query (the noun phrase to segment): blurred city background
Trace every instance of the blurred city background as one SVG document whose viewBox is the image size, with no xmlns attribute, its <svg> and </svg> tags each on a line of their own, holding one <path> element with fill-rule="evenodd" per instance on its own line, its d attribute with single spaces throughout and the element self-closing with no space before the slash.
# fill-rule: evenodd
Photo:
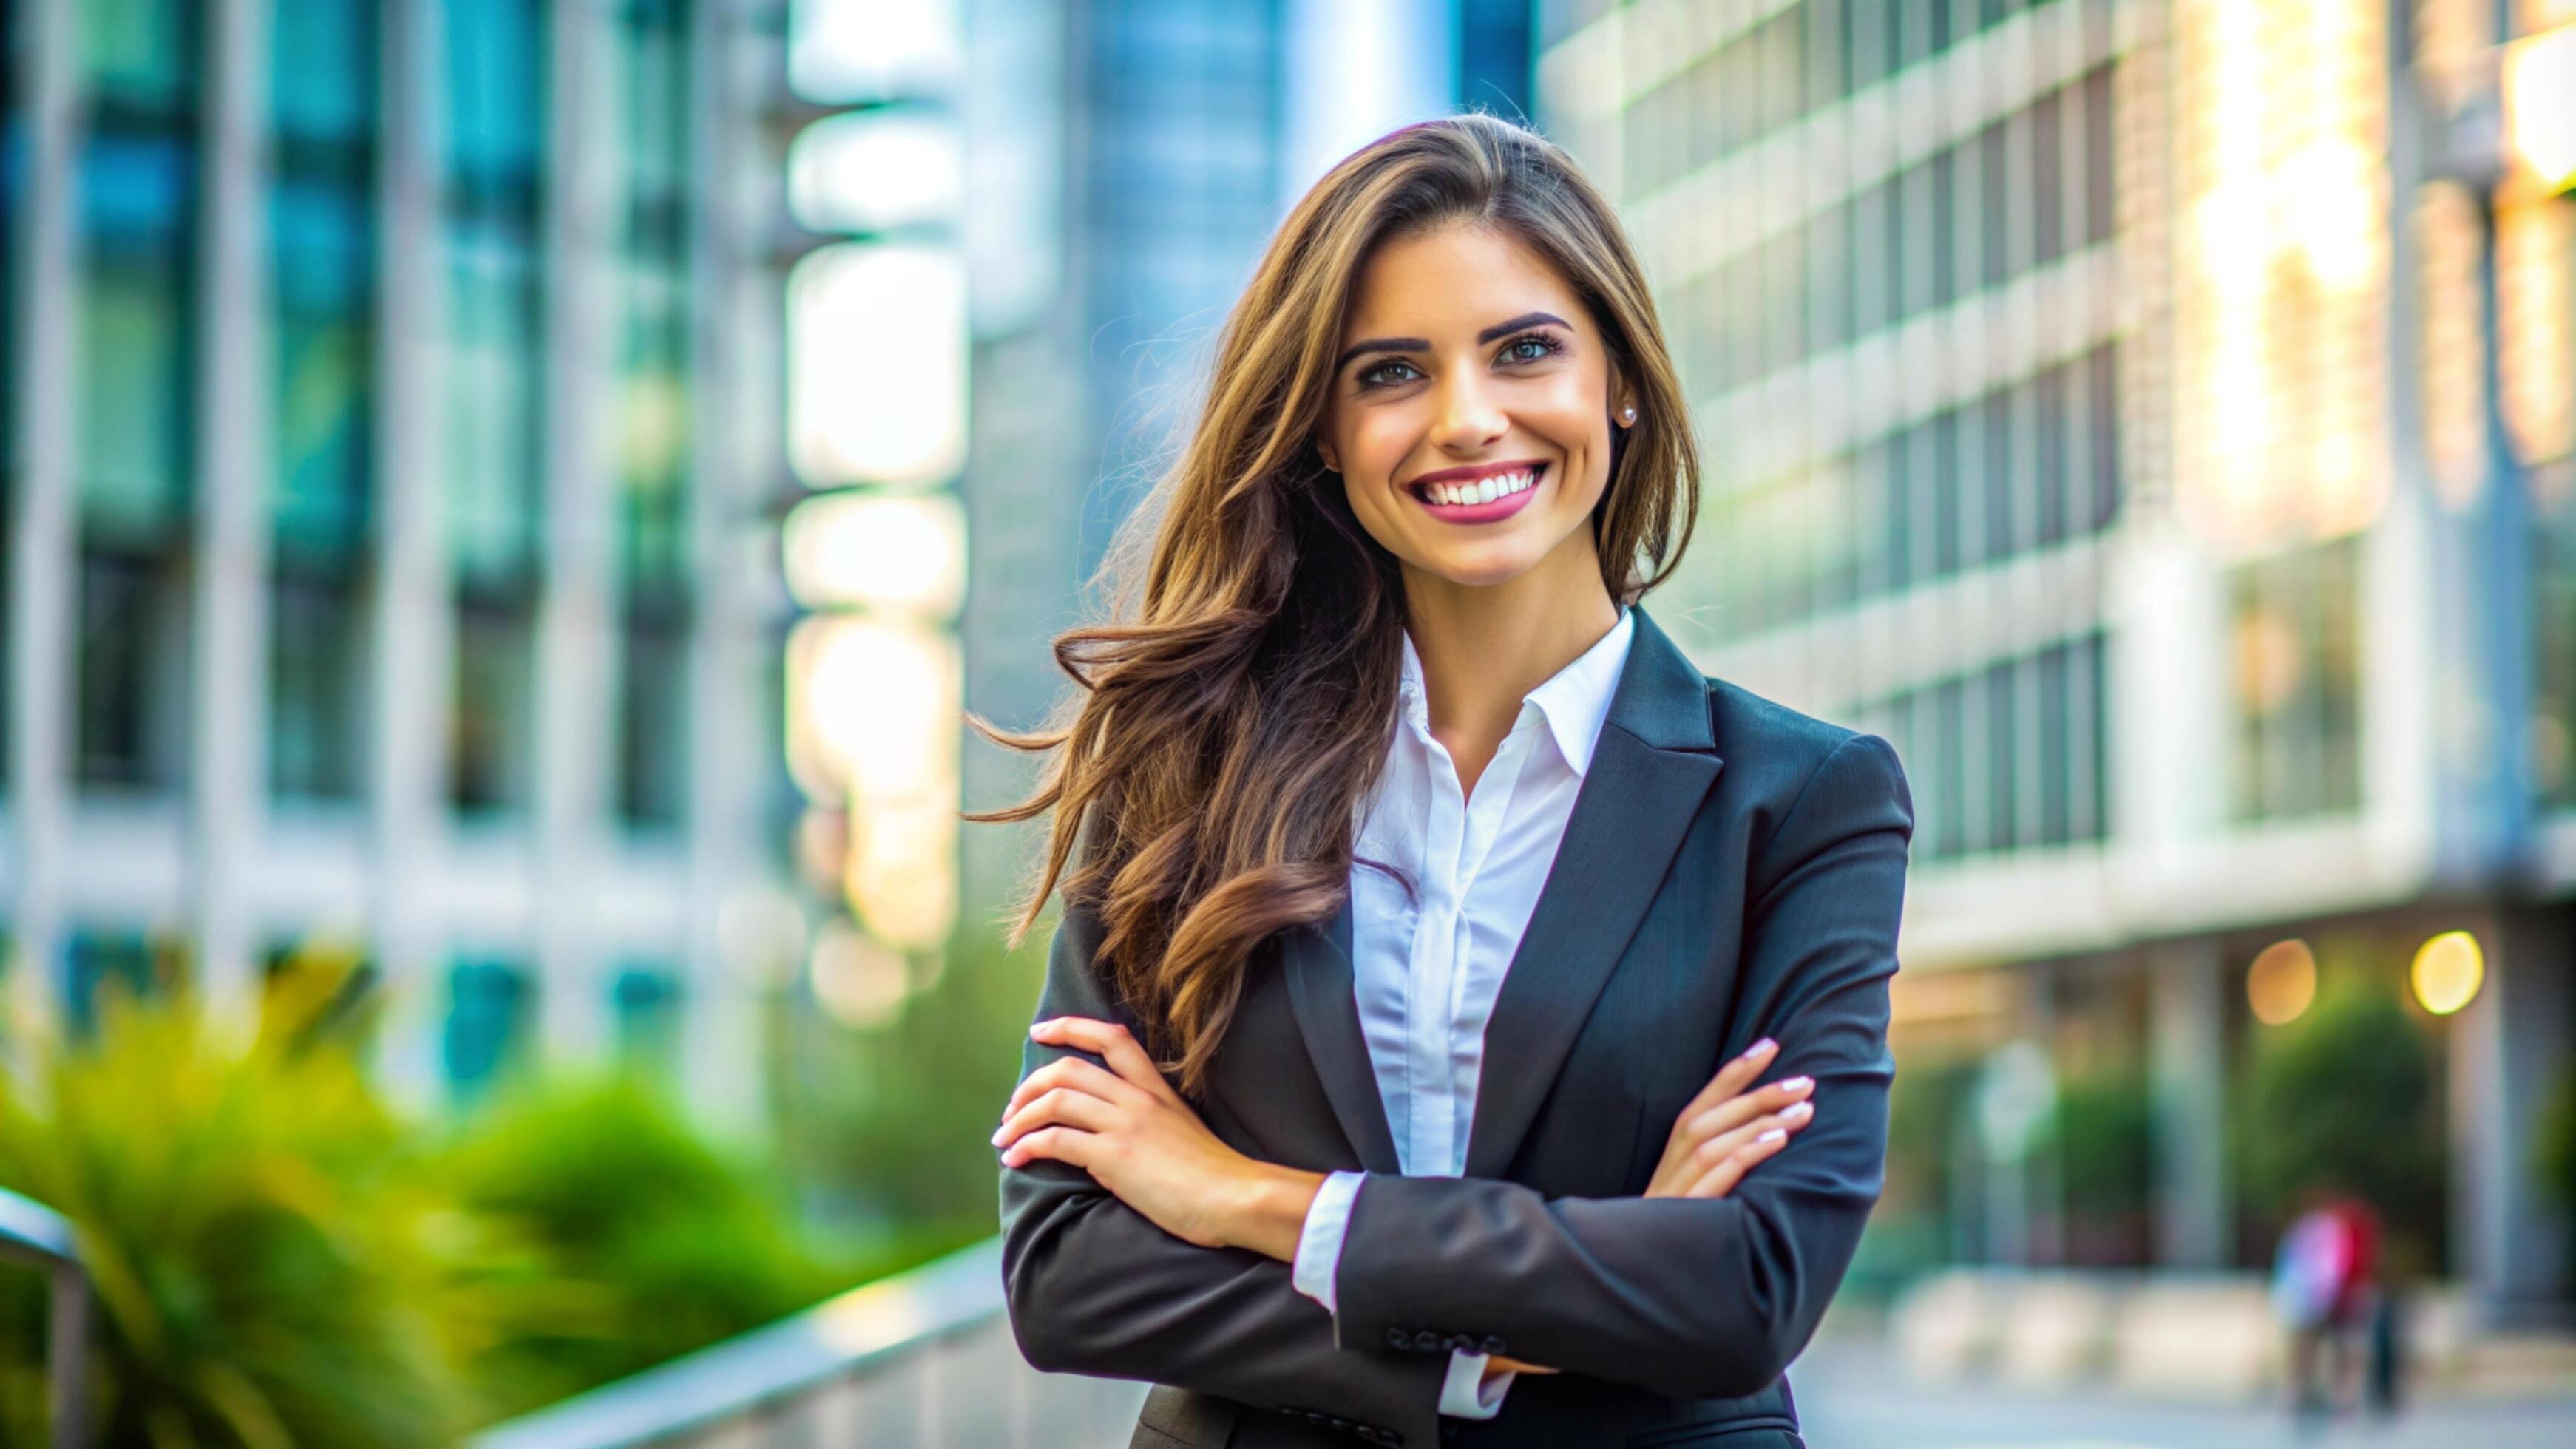
<svg viewBox="0 0 2576 1449">
<path fill-rule="evenodd" d="M 1065 687 L 1046 645 L 1192 415 L 1214 331 L 1284 209 L 1335 160 L 1400 123 L 1472 107 L 1527 120 L 1568 147 L 1618 201 L 1652 277 L 1714 472 L 1686 566 L 1648 605 L 1710 672 L 1897 743 L 1918 805 L 1894 1028 L 1899 1073 L 1886 1195 L 1824 1335 L 1793 1375 L 1815 1444 L 2275 1443 L 2395 1413 L 2378 1443 L 2568 1443 L 2576 1422 L 2576 2 L 2535 0 L 0 0 L 0 825 L 0 1249 L 0 1443 L 201 1445 L 1124 1444 L 1141 1387 L 1029 1373 L 1000 1318 L 991 1122 L 1015 1078 L 1046 940 L 1000 945 L 1032 835 L 956 818 L 1019 798 L 1031 763 L 968 739 L 961 714 L 1032 726 Z M 2295 1422 L 2300 1215 L 2323 1206 L 2363 1244 L 2351 1377 Z"/>
</svg>

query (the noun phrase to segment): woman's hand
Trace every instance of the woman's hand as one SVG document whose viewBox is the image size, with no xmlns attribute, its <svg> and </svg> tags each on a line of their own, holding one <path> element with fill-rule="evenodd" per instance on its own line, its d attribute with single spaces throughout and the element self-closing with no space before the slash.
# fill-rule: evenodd
<svg viewBox="0 0 2576 1449">
<path fill-rule="evenodd" d="M 1723 1067 L 1678 1116 L 1663 1156 L 1643 1197 L 1725 1197 L 1752 1167 L 1777 1152 L 1791 1134 L 1813 1119 L 1812 1080 L 1801 1076 L 1749 1091 L 1745 1090 L 1777 1053 L 1777 1043 L 1766 1038 Z"/>
<path fill-rule="evenodd" d="M 1095 1052 L 1108 1063 L 1108 1071 L 1078 1056 L 1066 1056 L 1029 1074 L 1016 1088 L 993 1140 L 1006 1167 L 1044 1157 L 1084 1168 L 1106 1189 L 1171 1234 L 1200 1247 L 1251 1247 L 1283 1261 L 1292 1261 L 1299 1228 L 1323 1176 L 1252 1160 L 1222 1142 L 1168 1083 L 1127 1029 L 1114 1023 L 1070 1015 L 1037 1023 L 1029 1035 L 1040 1043 Z"/>
</svg>

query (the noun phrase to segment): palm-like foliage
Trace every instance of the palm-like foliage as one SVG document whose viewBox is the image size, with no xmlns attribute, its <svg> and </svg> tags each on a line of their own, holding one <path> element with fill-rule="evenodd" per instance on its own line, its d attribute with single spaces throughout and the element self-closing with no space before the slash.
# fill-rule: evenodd
<svg viewBox="0 0 2576 1449">
<path fill-rule="evenodd" d="M 272 992 L 257 1030 L 231 1033 L 184 994 L 140 1002 L 109 994 L 93 1041 L 67 1044 L 41 1024 L 19 1023 L 14 1071 L 0 1090 L 0 1180 L 72 1219 L 97 1293 L 92 1338 L 93 1417 L 103 1442 L 183 1449 L 212 1444 L 281 1449 L 296 1445 L 447 1445 L 475 1415 L 474 1395 L 458 1369 L 501 1318 L 480 1286 L 496 1248 L 422 1171 L 402 1126 L 368 1086 L 347 1042 L 326 1020 L 337 982 L 293 983 Z M 9 1442 L 41 1442 L 41 1285 L 14 1273 L 0 1284 L 0 1427 Z"/>
</svg>

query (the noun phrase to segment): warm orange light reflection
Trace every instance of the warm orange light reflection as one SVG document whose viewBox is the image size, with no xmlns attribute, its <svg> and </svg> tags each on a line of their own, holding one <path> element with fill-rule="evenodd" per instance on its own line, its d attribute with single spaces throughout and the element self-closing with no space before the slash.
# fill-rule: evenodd
<svg viewBox="0 0 2576 1449">
<path fill-rule="evenodd" d="M 2476 938 L 2466 930 L 2454 930 L 2431 937 L 2419 948 L 2411 968 L 2411 983 L 2418 1002 L 2434 1015 L 2449 1015 L 2463 1008 L 2475 998 L 2484 980 L 2483 952 Z"/>
<path fill-rule="evenodd" d="M 2248 972 L 2246 987 L 2249 1005 L 2255 1016 L 2266 1025 L 2279 1026 L 2294 1020 L 2310 1006 L 2316 994 L 2317 970 L 2312 951 L 2305 941 L 2294 938 L 2274 943 L 2257 955 Z"/>
</svg>

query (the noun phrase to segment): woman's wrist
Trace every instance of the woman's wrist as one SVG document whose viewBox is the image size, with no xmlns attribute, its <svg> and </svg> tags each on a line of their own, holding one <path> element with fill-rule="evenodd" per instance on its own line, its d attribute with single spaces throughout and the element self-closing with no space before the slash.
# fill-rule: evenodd
<svg viewBox="0 0 2576 1449">
<path fill-rule="evenodd" d="M 1282 1262 L 1293 1263 L 1308 1212 L 1327 1175 L 1253 1160 L 1234 1198 L 1218 1235 L 1230 1246 L 1248 1248 Z"/>
</svg>

